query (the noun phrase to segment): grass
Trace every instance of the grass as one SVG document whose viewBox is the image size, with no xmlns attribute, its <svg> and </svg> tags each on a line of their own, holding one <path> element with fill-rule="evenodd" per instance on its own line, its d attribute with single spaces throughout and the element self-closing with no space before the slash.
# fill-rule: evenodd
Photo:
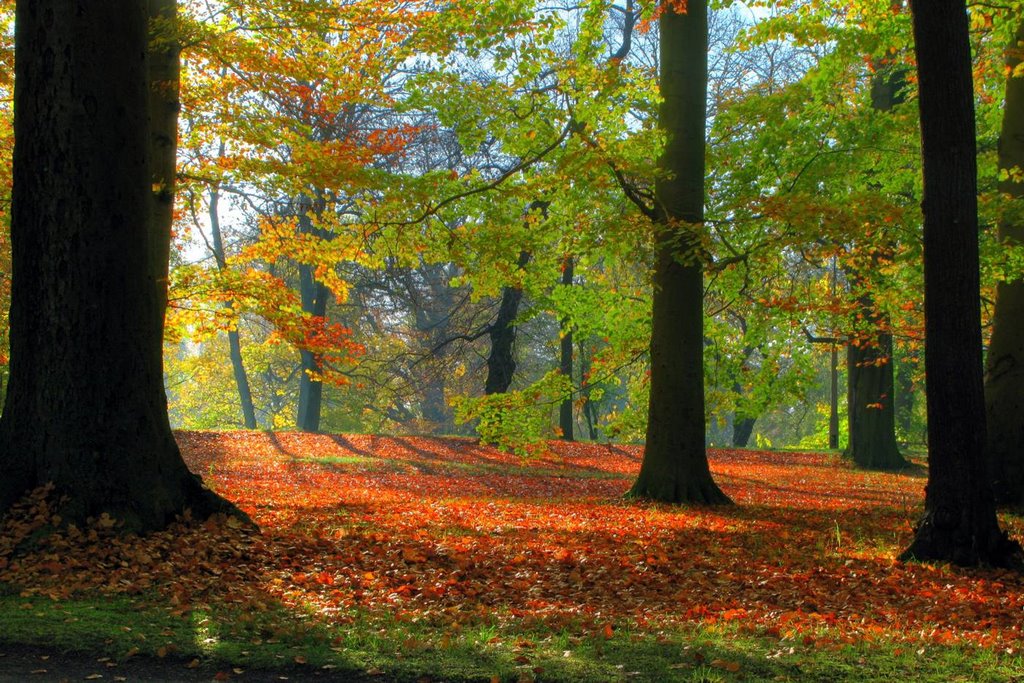
<svg viewBox="0 0 1024 683">
<path fill-rule="evenodd" d="M 528 618 L 517 625 L 484 616 L 472 623 L 446 622 L 442 614 L 433 619 L 403 619 L 363 611 L 340 613 L 329 619 L 276 606 L 259 613 L 228 608 L 200 607 L 177 617 L 152 597 L 72 600 L 26 599 L 11 594 L 0 596 L 0 642 L 55 647 L 64 651 L 100 654 L 119 660 L 138 655 L 198 658 L 213 665 L 298 672 L 325 669 L 361 675 L 385 674 L 396 680 L 499 681 L 889 681 L 895 678 L 918 681 L 1024 681 L 1024 660 L 1018 653 L 963 646 L 926 645 L 913 650 L 904 643 L 880 641 L 837 645 L 827 631 L 791 638 L 748 632 L 732 625 L 682 625 L 652 630 L 645 625 L 621 624 L 595 631 L 574 623 L 553 629 Z"/>
</svg>

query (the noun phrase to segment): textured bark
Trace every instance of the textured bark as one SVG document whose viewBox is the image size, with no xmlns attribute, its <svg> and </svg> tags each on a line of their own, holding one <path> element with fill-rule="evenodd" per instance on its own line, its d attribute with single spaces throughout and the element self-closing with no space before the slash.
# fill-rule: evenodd
<svg viewBox="0 0 1024 683">
<path fill-rule="evenodd" d="M 917 525 L 914 540 L 900 558 L 927 561 L 948 561 L 962 565 L 1007 565 L 1019 561 L 1020 546 L 1009 540 L 998 524 L 985 455 L 985 415 L 982 381 L 979 256 L 976 189 L 977 177 L 971 58 L 966 8 L 963 0 L 917 0 L 913 4 L 913 20 L 918 69 L 924 184 L 924 253 L 927 404 L 929 440 L 929 470 L 924 515 Z"/>
<path fill-rule="evenodd" d="M 255 429 L 257 426 L 250 386 L 242 357 L 240 337 L 237 329 L 228 330 L 229 354 L 243 418 L 243 424 L 248 429 Z M 219 192 L 215 189 L 210 192 L 209 213 L 211 228 L 212 245 L 216 262 L 219 269 L 223 270 L 227 268 L 226 258 L 219 218 Z M 233 302 L 225 302 L 225 307 L 229 308 L 233 307 Z M 223 156 L 224 146 L 222 142 L 220 152 Z"/>
<path fill-rule="evenodd" d="M 656 221 L 657 255 L 653 283 L 650 396 L 645 452 L 639 475 L 630 492 L 631 496 L 676 503 L 730 503 L 711 477 L 705 446 L 705 413 L 703 383 L 703 272 L 699 249 L 699 233 L 703 219 L 708 32 L 706 0 L 689 0 L 684 15 L 667 8 L 659 21 L 661 65 L 660 83 L 663 99 L 658 122 L 668 139 L 659 164 L 666 173 L 656 183 L 656 198 L 660 220 Z"/>
<path fill-rule="evenodd" d="M 573 333 L 568 319 L 562 319 L 562 335 L 560 341 L 560 372 L 569 378 L 571 386 L 573 374 Z M 571 392 L 560 404 L 559 423 L 563 440 L 574 441 L 573 397 Z M 568 287 L 573 285 L 574 267 L 572 256 L 568 256 L 565 260 L 562 276 L 561 285 Z"/>
<path fill-rule="evenodd" d="M 162 328 L 167 303 L 168 269 L 173 218 L 175 185 L 177 168 L 177 135 L 178 131 L 180 68 L 180 50 L 177 38 L 177 0 L 148 0 L 150 36 L 148 58 L 149 127 L 153 188 L 150 229 L 155 232 L 150 244 L 150 265 L 156 285 L 158 301 L 157 311 Z"/>
<path fill-rule="evenodd" d="M 127 0 L 80 4 L 72 8 L 56 0 L 30 0 L 17 3 L 14 182 L 12 200 L 11 370 L 7 404 L 0 420 L 0 511 L 34 487 L 50 482 L 68 499 L 60 513 L 67 523 L 108 512 L 131 530 L 160 529 L 189 507 L 197 517 L 234 508 L 204 488 L 184 464 L 170 431 L 162 373 L 162 325 L 166 263 L 159 264 L 155 255 L 164 251 L 162 228 L 154 223 L 147 73 L 147 5 Z"/>
<path fill-rule="evenodd" d="M 504 288 L 495 321 L 491 324 L 489 333 L 491 348 L 487 360 L 488 373 L 485 382 L 485 394 L 506 393 L 511 385 L 515 370 L 514 347 L 516 332 L 515 322 L 523 294 L 522 288 L 509 286 Z M 517 266 L 520 270 L 526 267 L 533 255 L 524 250 L 519 256 Z"/>
<path fill-rule="evenodd" d="M 1014 278 L 997 285 L 991 338 L 987 360 L 985 387 L 988 447 L 997 502 L 1008 504 L 1024 504 L 1024 278 L 1018 273 Z M 1024 201 L 1024 182 L 1008 173 L 1013 169 L 1024 170 L 1024 78 L 1010 76 L 1007 81 L 998 157 L 999 168 L 1008 174 L 999 184 L 1000 192 L 1017 201 Z M 1005 219 L 998 225 L 998 239 L 1005 244 L 1024 245 L 1024 222 Z M 1008 47 L 1006 63 L 1011 73 L 1024 60 L 1024 22 L 1021 22 L 1012 44 Z"/>
</svg>

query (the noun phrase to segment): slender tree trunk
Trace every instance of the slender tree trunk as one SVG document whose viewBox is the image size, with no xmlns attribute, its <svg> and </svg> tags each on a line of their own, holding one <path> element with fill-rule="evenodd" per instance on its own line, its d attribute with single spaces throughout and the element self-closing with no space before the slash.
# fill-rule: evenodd
<svg viewBox="0 0 1024 683">
<path fill-rule="evenodd" d="M 913 542 L 900 559 L 947 561 L 962 565 L 1006 565 L 1019 561 L 1020 546 L 999 529 L 985 454 L 986 430 L 982 375 L 979 256 L 976 188 L 977 176 L 971 57 L 966 7 L 963 0 L 915 0 L 912 6 L 918 72 L 924 182 L 924 255 L 927 401 L 929 442 L 929 470 L 924 515 L 918 524 Z"/>
<path fill-rule="evenodd" d="M 703 216 L 704 192 L 708 26 L 707 0 L 689 0 L 684 14 L 668 7 L 659 20 L 662 97 L 659 122 L 668 139 L 659 164 L 666 173 L 656 180 L 656 199 L 661 220 L 657 221 L 655 237 L 657 253 L 653 284 L 650 396 L 645 452 L 639 475 L 630 492 L 631 496 L 677 503 L 730 503 L 711 477 L 705 446 L 705 414 L 703 384 L 703 268 L 699 250 Z"/>
<path fill-rule="evenodd" d="M 588 439 L 594 441 L 598 439 L 598 416 L 596 404 L 591 399 L 591 385 L 589 381 L 591 370 L 591 355 L 585 347 L 584 343 L 580 341 L 578 355 L 580 359 L 581 393 L 583 401 L 583 415 L 587 429 Z"/>
<path fill-rule="evenodd" d="M 246 372 L 241 351 L 240 337 L 237 329 L 232 329 L 227 332 L 229 344 L 229 356 L 232 364 L 233 374 L 239 398 L 244 424 L 247 429 L 255 429 L 257 425 L 248 376 Z M 223 271 L 227 268 L 226 258 L 219 218 L 219 192 L 216 188 L 210 191 L 209 214 L 214 255 L 218 268 Z M 233 302 L 225 302 L 225 307 L 229 308 L 233 307 Z M 221 144 L 221 155 L 224 148 Z"/>
<path fill-rule="evenodd" d="M 571 388 L 573 375 L 573 335 L 569 319 L 565 318 L 561 322 L 562 332 L 560 343 L 560 370 L 563 375 L 569 378 Z M 560 406 L 559 422 L 563 440 L 574 441 L 573 397 L 571 389 L 569 394 L 562 402 Z M 563 286 L 569 287 L 573 285 L 574 268 L 573 257 L 567 256 L 564 263 L 561 282 Z"/>
<path fill-rule="evenodd" d="M 322 406 L 323 384 L 316 376 L 321 372 L 321 359 L 311 351 L 302 348 L 300 352 L 301 373 L 299 379 L 299 392 L 296 421 L 296 428 L 302 431 L 313 433 L 319 432 Z M 299 268 L 300 280 L 300 299 L 302 311 L 322 320 L 326 315 L 328 292 L 327 287 L 315 279 L 313 266 L 300 264 Z M 314 227 L 307 211 L 300 209 L 299 219 L 299 231 L 305 233 L 314 233 Z"/>
<path fill-rule="evenodd" d="M 986 408 L 988 427 L 987 440 L 997 502 L 1008 504 L 1024 504 L 1024 278 L 1018 272 L 1013 279 L 998 283 L 993 318 L 993 328 L 988 354 L 985 381 Z M 1007 174 L 999 183 L 999 192 L 1018 202 L 1024 201 L 1024 181 L 1009 171 L 1024 169 L 1024 77 L 1012 75 L 1024 59 L 1024 21 L 1006 52 L 1008 74 L 998 158 L 999 168 Z M 998 226 L 999 241 L 1008 245 L 1024 245 L 1024 225 L 1019 212 L 1011 212 Z"/>
<path fill-rule="evenodd" d="M 746 417 L 740 418 L 734 417 L 733 425 L 732 446 L 739 448 L 746 448 L 753 433 L 753 429 L 756 422 L 757 418 Z"/>
<path fill-rule="evenodd" d="M 314 376 L 321 371 L 321 362 L 318 356 L 310 351 L 304 349 L 299 352 L 302 370 L 299 380 L 299 394 L 296 425 L 299 430 L 312 433 L 319 432 L 321 415 L 323 383 Z M 300 297 L 303 310 L 322 319 L 326 314 L 327 288 L 313 277 L 312 267 L 304 265 L 300 267 Z"/>
<path fill-rule="evenodd" d="M 514 357 L 514 346 L 516 335 L 515 322 L 523 294 L 522 288 L 509 286 L 502 289 L 502 295 L 497 315 L 490 328 L 491 349 L 487 361 L 488 372 L 485 383 L 485 394 L 506 393 L 511 385 L 516 365 Z M 520 270 L 524 269 L 533 257 L 528 251 L 522 251 L 519 256 L 517 266 Z"/>
<path fill-rule="evenodd" d="M 830 406 L 828 440 L 830 450 L 835 450 L 839 448 L 839 440 L 838 387 L 839 376 L 838 369 L 838 352 L 837 345 L 834 341 L 831 345 L 830 356 Z"/>
<path fill-rule="evenodd" d="M 14 180 L 12 198 L 12 239 L 11 368 L 7 404 L 0 420 L 0 511 L 34 487 L 50 482 L 68 499 L 59 512 L 65 521 L 80 523 L 104 512 L 125 522 L 125 529 L 139 531 L 163 527 L 189 507 L 198 518 L 232 506 L 207 490 L 186 468 L 171 433 L 164 391 L 161 353 L 167 265 L 156 256 L 166 252 L 166 227 L 155 220 L 147 63 L 147 5 L 127 0 L 80 4 L 72 8 L 56 0 L 22 0 L 17 3 Z"/>
</svg>

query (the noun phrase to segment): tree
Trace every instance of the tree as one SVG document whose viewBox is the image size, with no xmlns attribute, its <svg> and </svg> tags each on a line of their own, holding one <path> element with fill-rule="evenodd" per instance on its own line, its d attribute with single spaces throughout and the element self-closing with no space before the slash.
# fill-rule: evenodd
<svg viewBox="0 0 1024 683">
<path fill-rule="evenodd" d="M 857 466 L 872 469 L 900 469 L 909 464 L 900 453 L 896 442 L 895 419 L 895 393 L 893 343 L 890 317 L 883 311 L 879 310 L 873 296 L 870 274 L 892 260 L 892 244 L 869 248 L 867 268 L 850 268 L 849 275 L 853 285 L 858 291 L 858 316 L 867 322 L 869 328 L 853 335 L 847 348 L 849 442 L 845 453 Z M 904 101 L 905 76 L 904 68 L 883 64 L 879 64 L 872 80 L 871 97 L 872 108 L 878 112 L 888 112 Z"/>
<path fill-rule="evenodd" d="M 11 373 L 4 413 L 0 417 L 0 510 L 4 510 L 28 491 L 51 481 L 67 501 L 59 508 L 63 520 L 73 522 L 106 513 L 125 522 L 126 529 L 145 530 L 163 527 L 188 508 L 198 517 L 234 508 L 211 492 L 186 468 L 170 431 L 162 375 L 162 324 L 167 262 L 155 256 L 165 252 L 169 225 L 154 219 L 151 149 L 147 72 L 148 14 L 146 4 L 123 0 L 83 5 L 72 11 L 56 0 L 17 2 L 14 175 L 12 201 Z"/>
<path fill-rule="evenodd" d="M 929 448 L 929 470 L 924 512 L 909 548 L 902 553 L 901 559 L 949 561 L 961 565 L 1007 565 L 1019 560 L 1020 546 L 999 529 L 985 455 L 986 433 L 982 377 L 979 255 L 977 211 L 977 168 L 971 58 L 966 7 L 962 0 L 915 1 L 912 10 L 918 75 L 924 186 L 922 209 L 924 217 L 925 352 Z"/>
<path fill-rule="evenodd" d="M 730 503 L 711 477 L 705 446 L 705 411 L 703 377 L 703 261 L 700 251 L 705 192 L 704 187 L 708 25 L 706 0 L 689 0 L 684 13 L 677 10 L 676 3 L 667 3 L 659 21 L 660 43 L 660 83 L 663 100 L 658 121 L 667 138 L 660 162 L 664 174 L 656 182 L 656 262 L 653 281 L 650 394 L 645 453 L 639 475 L 629 495 L 674 503 Z"/>
<path fill-rule="evenodd" d="M 1018 272 L 997 285 L 990 344 L 988 352 L 984 389 L 985 393 L 989 454 L 997 501 L 1016 505 L 1024 501 L 1024 405 L 1024 280 L 1024 276 Z M 1007 78 L 1003 115 L 998 148 L 998 164 L 1000 171 L 999 191 L 1019 203 L 1024 197 L 1024 93 L 1024 79 L 1018 71 L 1024 60 L 1024 22 L 1021 22 L 1006 53 Z M 1019 247 L 1024 244 L 1024 218 L 1018 209 L 1011 208 L 998 224 L 998 239 L 1007 247 Z"/>
</svg>

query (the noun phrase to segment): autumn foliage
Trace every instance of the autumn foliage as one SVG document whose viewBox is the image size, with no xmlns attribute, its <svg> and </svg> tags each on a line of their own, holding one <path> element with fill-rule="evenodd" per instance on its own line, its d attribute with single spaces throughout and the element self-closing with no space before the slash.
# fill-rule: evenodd
<svg viewBox="0 0 1024 683">
<path fill-rule="evenodd" d="M 894 562 L 894 557 L 907 542 L 922 499 L 923 473 L 884 474 L 856 471 L 829 455 L 759 451 L 711 451 L 713 476 L 739 505 L 725 509 L 683 509 L 622 501 L 640 463 L 640 450 L 634 447 L 552 443 L 547 453 L 525 460 L 466 439 L 250 433 L 180 433 L 178 437 L 187 462 L 214 488 L 238 503 L 262 527 L 259 533 L 230 518 L 215 518 L 200 524 L 185 519 L 170 529 L 144 538 L 116 536 L 117 521 L 106 517 L 47 536 L 33 552 L 18 554 L 23 540 L 55 522 L 43 492 L 7 517 L 0 536 L 0 582 L 18 587 L 24 595 L 62 599 L 86 593 L 152 596 L 157 603 L 181 615 L 203 605 L 228 604 L 258 610 L 280 604 L 337 621 L 357 610 L 434 621 L 440 629 L 492 617 L 613 634 L 625 624 L 647 629 L 691 623 L 734 625 L 747 632 L 826 648 L 854 641 L 898 640 L 911 644 L 964 643 L 1019 649 L 1024 639 L 1019 616 L 1024 605 L 1024 579 L 1017 573 Z"/>
</svg>

